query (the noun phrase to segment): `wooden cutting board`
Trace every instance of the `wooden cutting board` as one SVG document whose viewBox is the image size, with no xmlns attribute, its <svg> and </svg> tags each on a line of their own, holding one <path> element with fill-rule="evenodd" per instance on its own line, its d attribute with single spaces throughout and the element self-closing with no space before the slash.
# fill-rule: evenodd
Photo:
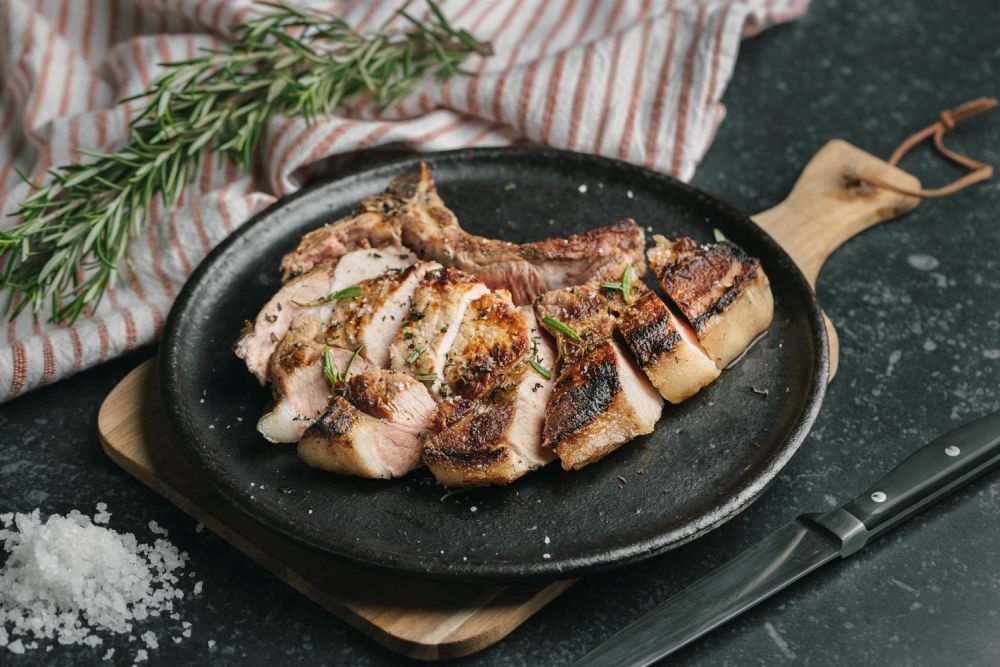
<svg viewBox="0 0 1000 667">
<path fill-rule="evenodd" d="M 155 359 L 136 368 L 114 388 L 101 407 L 98 424 L 103 449 L 122 468 L 299 591 L 388 648 L 416 659 L 435 660 L 455 658 L 477 652 L 499 641 L 572 584 L 574 580 L 508 585 L 430 582 L 381 573 L 348 565 L 298 545 L 267 529 L 229 505 L 185 459 L 171 433 L 159 396 Z M 920 199 L 872 187 L 858 177 L 869 176 L 901 186 L 920 187 L 916 178 L 843 141 L 831 141 L 812 159 L 785 202 L 754 217 L 793 257 L 813 286 L 826 259 L 839 245 L 864 229 L 910 211 Z M 827 319 L 831 350 L 831 380 L 839 357 L 836 332 Z"/>
</svg>

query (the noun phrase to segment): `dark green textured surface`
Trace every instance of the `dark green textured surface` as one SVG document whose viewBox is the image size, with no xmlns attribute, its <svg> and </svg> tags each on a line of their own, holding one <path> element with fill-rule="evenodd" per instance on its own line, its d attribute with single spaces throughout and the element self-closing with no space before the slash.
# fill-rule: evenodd
<svg viewBox="0 0 1000 667">
<path fill-rule="evenodd" d="M 944 430 L 1000 407 L 1000 181 L 995 180 L 945 200 L 927 201 L 904 219 L 863 234 L 834 255 L 820 277 L 819 297 L 841 332 L 841 368 L 810 438 L 770 491 L 743 515 L 697 542 L 648 563 L 581 582 L 497 646 L 458 664 L 507 666 L 567 664 L 632 619 L 802 511 L 821 509 L 848 499 L 909 452 Z M 693 182 L 748 212 L 762 210 L 781 200 L 808 159 L 830 138 L 841 137 L 877 155 L 887 155 L 902 137 L 932 120 L 940 109 L 975 96 L 1000 93 L 1000 6 L 993 0 L 949 4 L 928 2 L 815 2 L 805 18 L 746 41 L 726 98 L 728 116 Z M 679 654 L 674 665 L 810 664 L 995 665 L 1000 657 L 1000 474 L 981 480 L 845 562 L 838 562 Z M 149 520 L 170 529 L 170 539 L 191 556 L 189 570 L 206 583 L 201 596 L 181 603 L 181 615 L 193 624 L 193 637 L 176 646 L 164 636 L 170 624 L 149 626 L 162 637 L 153 664 L 392 664 L 404 662 L 322 611 L 208 532 L 197 533 L 188 517 L 117 469 L 101 452 L 95 433 L 97 406 L 114 384 L 152 351 L 142 351 L 0 407 L 0 509 L 64 512 L 108 502 L 114 527 L 147 536 Z M 949 143 L 994 164 L 1000 164 L 1000 111 L 954 131 Z M 105 652 L 59 647 L 20 658 L 4 653 L 0 664 L 82 664 Z M 903 165 L 932 186 L 957 174 L 921 149 Z M 137 645 L 121 641 L 117 652 L 132 655 Z"/>
</svg>

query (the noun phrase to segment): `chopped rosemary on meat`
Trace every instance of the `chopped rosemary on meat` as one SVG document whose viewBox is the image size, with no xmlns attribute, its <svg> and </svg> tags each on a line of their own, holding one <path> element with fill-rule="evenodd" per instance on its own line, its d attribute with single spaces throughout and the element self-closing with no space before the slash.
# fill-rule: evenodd
<svg viewBox="0 0 1000 667">
<path fill-rule="evenodd" d="M 337 300 L 349 298 L 356 298 L 362 296 L 362 292 L 359 286 L 353 285 L 346 288 L 333 292 L 313 301 L 306 302 L 302 303 L 298 302 L 294 302 L 297 306 L 304 307 L 312 307 L 317 306 Z"/>
<path fill-rule="evenodd" d="M 551 372 L 545 368 L 535 359 L 531 358 L 529 361 L 529 363 L 536 372 L 547 380 L 551 379 Z"/>
<path fill-rule="evenodd" d="M 334 364 L 333 353 L 332 349 L 327 346 L 324 346 L 322 355 L 323 359 L 323 372 L 330 385 L 335 387 L 346 382 L 349 375 L 350 370 L 359 354 L 364 347 L 364 343 L 361 343 L 354 351 L 342 373 L 337 370 Z"/>
<path fill-rule="evenodd" d="M 581 342 L 581 338 L 579 334 L 567 325 L 554 317 L 549 316 L 542 319 L 547 326 L 558 331 L 576 342 Z"/>
<path fill-rule="evenodd" d="M 729 241 L 728 239 L 720 229 L 714 227 L 713 234 L 715 241 L 720 243 Z"/>
<path fill-rule="evenodd" d="M 415 375 L 413 378 L 419 382 L 432 382 L 437 380 L 437 373 L 426 373 L 424 374 Z"/>
<path fill-rule="evenodd" d="M 426 347 L 421 347 L 410 354 L 407 358 L 407 364 L 411 365 L 426 351 Z"/>
<path fill-rule="evenodd" d="M 602 287 L 620 292 L 625 303 L 629 303 L 632 284 L 633 282 L 633 267 L 629 263 L 624 269 L 621 280 L 617 282 L 613 282 L 607 281 L 602 283 Z"/>
</svg>

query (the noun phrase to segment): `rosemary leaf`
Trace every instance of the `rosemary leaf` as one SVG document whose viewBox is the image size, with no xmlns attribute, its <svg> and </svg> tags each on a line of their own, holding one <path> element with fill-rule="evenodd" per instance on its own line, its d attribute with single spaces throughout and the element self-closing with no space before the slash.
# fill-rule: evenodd
<svg viewBox="0 0 1000 667">
<path fill-rule="evenodd" d="M 410 354 L 407 358 L 407 364 L 411 365 L 426 351 L 426 347 L 421 347 Z"/>
<path fill-rule="evenodd" d="M 544 317 L 542 321 L 549 327 L 558 331 L 576 342 L 581 342 L 581 338 L 577 332 L 570 327 L 554 317 Z"/>
<path fill-rule="evenodd" d="M 713 228 L 713 236 L 715 241 L 720 243 L 728 241 L 728 239 L 721 230 L 717 228 Z"/>
<path fill-rule="evenodd" d="M 414 376 L 414 379 L 420 382 L 433 382 L 437 380 L 437 373 L 427 373 L 425 374 L 419 374 Z"/>
<path fill-rule="evenodd" d="M 531 358 L 529 361 L 529 363 L 534 370 L 540 375 L 547 380 L 550 380 L 552 376 L 550 371 L 542 366 L 538 360 Z"/>
<path fill-rule="evenodd" d="M 337 300 L 349 298 L 356 298 L 362 296 L 362 292 L 359 286 L 353 285 L 338 291 L 333 292 L 313 301 L 305 302 L 299 302 L 293 301 L 294 304 L 301 307 L 314 307 Z"/>
</svg>

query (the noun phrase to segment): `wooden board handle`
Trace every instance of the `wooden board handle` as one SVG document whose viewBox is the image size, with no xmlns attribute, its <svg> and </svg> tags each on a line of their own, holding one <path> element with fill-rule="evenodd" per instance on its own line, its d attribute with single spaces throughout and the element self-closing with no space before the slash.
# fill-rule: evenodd
<svg viewBox="0 0 1000 667">
<path fill-rule="evenodd" d="M 772 236 L 790 255 L 813 287 L 826 260 L 838 247 L 855 235 L 879 223 L 896 218 L 912 210 L 920 202 L 919 198 L 870 185 L 863 177 L 871 177 L 885 183 L 908 188 L 920 188 L 920 182 L 916 177 L 842 140 L 831 140 L 808 163 L 787 198 L 776 206 L 751 217 L 754 221 Z M 839 344 L 836 331 L 828 317 L 824 315 L 830 342 L 830 380 L 835 376 L 839 359 Z"/>
</svg>

